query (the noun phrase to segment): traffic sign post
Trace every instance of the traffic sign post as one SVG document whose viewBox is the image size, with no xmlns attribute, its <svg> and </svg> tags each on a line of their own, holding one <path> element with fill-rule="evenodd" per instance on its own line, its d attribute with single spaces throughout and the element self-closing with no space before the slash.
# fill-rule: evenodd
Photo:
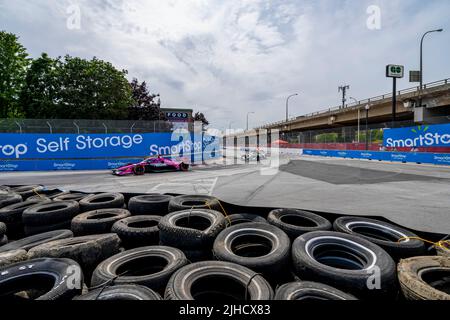
<svg viewBox="0 0 450 320">
<path fill-rule="evenodd" d="M 386 77 L 392 78 L 393 80 L 393 88 L 392 109 L 392 125 L 393 129 L 395 127 L 396 115 L 397 96 L 396 95 L 396 82 L 397 78 L 403 78 L 404 76 L 404 66 L 398 65 L 387 65 L 386 68 Z"/>
</svg>

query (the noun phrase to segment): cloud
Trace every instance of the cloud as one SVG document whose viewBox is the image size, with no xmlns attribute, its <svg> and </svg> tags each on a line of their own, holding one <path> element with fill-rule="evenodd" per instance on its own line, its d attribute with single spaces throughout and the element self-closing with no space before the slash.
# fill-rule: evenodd
<svg viewBox="0 0 450 320">
<path fill-rule="evenodd" d="M 129 76 L 147 81 L 154 92 L 160 92 L 164 107 L 190 107 L 205 112 L 213 126 L 227 127 L 230 121 L 244 128 L 247 112 L 252 111 L 251 126 L 283 119 L 285 96 L 298 91 L 300 96 L 291 100 L 291 114 L 298 115 L 337 105 L 340 99 L 336 88 L 342 84 L 351 84 L 350 95 L 361 99 L 388 92 L 391 84 L 384 76 L 384 66 L 389 63 L 405 64 L 408 70 L 418 68 L 418 39 L 424 31 L 440 26 L 449 31 L 426 39 L 425 80 L 430 81 L 448 77 L 450 65 L 446 55 L 450 48 L 450 23 L 447 17 L 450 7 L 450 2 L 437 0 L 424 3 L 418 0 L 339 1 L 251 0 L 247 1 L 193 0 L 146 1 L 128 0 L 70 0 L 55 1 L 21 0 L 11 1 L 1 0 L 0 28 L 16 33 L 32 55 L 36 56 L 45 51 L 54 56 L 69 54 L 90 58 L 94 56 L 110 61 L 118 67 L 129 70 Z M 369 5 L 379 5 L 382 13 L 382 30 L 369 30 L 366 26 L 367 15 L 366 10 Z M 66 29 L 68 5 L 79 4 L 81 11 L 81 30 Z M 406 79 L 399 83 L 400 88 L 410 86 Z"/>
</svg>

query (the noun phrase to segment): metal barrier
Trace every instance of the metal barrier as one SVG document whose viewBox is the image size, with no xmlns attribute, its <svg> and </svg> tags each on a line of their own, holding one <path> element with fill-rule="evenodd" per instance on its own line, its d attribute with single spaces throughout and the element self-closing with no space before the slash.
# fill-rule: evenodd
<svg viewBox="0 0 450 320">
<path fill-rule="evenodd" d="M 148 121 L 140 120 L 136 121 L 130 120 L 94 120 L 72 119 L 0 119 L 0 133 L 73 133 L 77 134 L 100 133 L 141 133 L 164 132 L 171 132 L 183 124 L 189 131 L 193 131 L 193 123 L 186 123 L 163 121 Z"/>
<path fill-rule="evenodd" d="M 364 105 L 370 103 L 384 100 L 392 97 L 392 93 L 388 93 L 382 95 L 362 100 L 348 104 L 346 108 L 342 109 L 342 106 L 332 107 L 326 109 L 303 115 L 296 117 L 290 118 L 287 122 L 283 120 L 271 123 L 261 126 L 255 129 L 260 129 L 264 128 L 271 127 L 283 124 L 288 124 L 292 121 L 295 121 L 304 118 L 311 118 L 319 116 L 330 113 L 334 111 L 338 112 L 342 110 L 350 110 L 357 109 Z M 450 78 L 437 81 L 426 84 L 423 85 L 423 89 L 427 89 L 441 86 L 445 85 L 450 84 Z M 399 96 L 410 93 L 416 92 L 420 92 L 420 86 L 412 87 L 398 91 L 397 94 Z"/>
</svg>

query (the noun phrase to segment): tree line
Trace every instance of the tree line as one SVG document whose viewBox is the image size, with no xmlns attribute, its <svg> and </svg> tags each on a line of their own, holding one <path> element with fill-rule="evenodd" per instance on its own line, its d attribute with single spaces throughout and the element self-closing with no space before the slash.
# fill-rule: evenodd
<svg viewBox="0 0 450 320">
<path fill-rule="evenodd" d="M 168 121 L 165 115 L 160 109 L 161 103 L 159 95 L 150 93 L 146 82 L 140 82 L 135 77 L 130 83 L 127 79 L 128 70 L 118 70 L 109 62 L 101 60 L 95 57 L 89 60 L 67 55 L 63 57 L 51 58 L 45 53 L 35 59 L 30 58 L 24 46 L 20 42 L 16 35 L 0 30 L 0 118 L 59 119 L 151 120 L 157 120 Z M 207 120 L 202 112 L 196 112 L 195 119 L 207 124 Z"/>
</svg>

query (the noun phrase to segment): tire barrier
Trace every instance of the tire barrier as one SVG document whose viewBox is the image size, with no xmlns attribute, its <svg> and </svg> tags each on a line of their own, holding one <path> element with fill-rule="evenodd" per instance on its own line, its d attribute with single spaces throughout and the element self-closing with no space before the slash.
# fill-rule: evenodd
<svg viewBox="0 0 450 320">
<path fill-rule="evenodd" d="M 86 212 L 78 215 L 72 219 L 71 224 L 71 229 L 76 236 L 89 235 L 102 234 L 111 232 L 111 229 L 115 222 L 121 220 L 130 216 L 131 215 L 129 211 L 124 209 L 113 208 L 115 209 L 102 209 Z"/>
<path fill-rule="evenodd" d="M 422 257 L 415 257 L 403 260 L 400 261 L 397 268 L 400 285 L 404 296 L 409 300 L 450 300 L 449 286 L 450 282 L 450 258 L 441 256 L 432 257 L 424 256 Z"/>
<path fill-rule="evenodd" d="M 194 195 L 175 196 L 151 194 L 133 195 L 114 193 L 89 194 L 81 191 L 73 192 L 32 185 L 24 187 L 0 186 L 0 301 L 23 299 L 56 300 L 131 300 L 187 299 L 220 302 L 224 299 L 251 300 L 360 300 L 381 299 L 436 300 L 449 299 L 450 242 L 441 235 L 411 231 L 380 218 L 350 217 L 308 212 L 296 209 L 240 207 L 223 203 L 214 197 Z"/>
<path fill-rule="evenodd" d="M 239 213 L 237 214 L 229 215 L 226 220 L 227 226 L 228 227 L 244 223 L 252 222 L 259 223 L 268 223 L 266 219 L 260 216 L 253 214 L 243 213 Z"/>
<path fill-rule="evenodd" d="M 342 233 L 326 231 L 318 231 L 305 234 L 297 238 L 292 245 L 292 257 L 295 270 L 298 276 L 304 280 L 321 282 L 353 294 L 358 297 L 375 298 L 393 298 L 396 294 L 397 281 L 395 270 L 395 262 L 382 248 L 363 238 Z"/>
<path fill-rule="evenodd" d="M 314 282 L 302 281 L 304 282 L 297 281 L 299 282 L 294 282 L 285 284 L 279 287 L 276 292 L 275 296 L 275 300 L 293 300 L 310 301 L 333 300 L 357 300 L 354 296 L 332 287 L 324 284 Z"/>
<path fill-rule="evenodd" d="M 211 301 L 236 300 L 272 300 L 274 293 L 270 285 L 264 278 L 248 268 L 234 263 L 219 261 L 204 261 L 190 264 L 180 269 L 172 276 L 167 285 L 165 293 L 165 299 L 172 300 L 188 300 Z"/>
<path fill-rule="evenodd" d="M 80 209 L 78 202 L 74 201 L 62 201 L 58 202 L 43 202 L 28 208 L 22 213 L 22 221 L 24 225 L 24 229 L 25 235 L 33 235 L 50 231 L 64 229 L 70 229 L 71 225 L 71 220 L 79 213 Z"/>
<path fill-rule="evenodd" d="M 290 256 L 290 241 L 286 233 L 276 227 L 266 223 L 243 223 L 225 229 L 216 237 L 213 248 L 214 255 L 219 260 L 233 262 L 249 268 L 261 274 L 268 279 L 285 275 L 288 271 Z"/>
<path fill-rule="evenodd" d="M 119 285 L 115 286 L 96 289 L 89 292 L 81 296 L 76 297 L 72 300 L 103 300 L 112 301 L 129 300 L 127 301 L 136 300 L 144 300 L 148 301 L 153 300 L 162 300 L 161 296 L 157 293 L 150 289 L 146 287 L 138 285 Z"/>
<path fill-rule="evenodd" d="M 71 269 L 79 269 L 78 265 L 75 261 L 68 259 L 57 259 L 41 258 L 17 263 L 0 269 L 2 276 L 0 279 L 0 300 L 14 300 L 16 294 L 25 291 L 25 298 L 36 300 L 70 300 L 81 293 L 81 288 L 77 288 L 77 286 L 61 285 L 68 276 L 67 271 Z M 79 281 L 83 281 L 82 272 L 79 275 Z M 45 287 L 45 292 L 42 292 Z"/>
<path fill-rule="evenodd" d="M 93 274 L 91 284 L 94 286 L 102 285 L 113 279 L 115 284 L 133 284 L 142 285 L 157 291 L 165 288 L 169 279 L 174 272 L 188 263 L 186 258 L 182 251 L 175 248 L 160 246 L 149 246 L 122 252 L 107 259 L 98 265 Z"/>
<path fill-rule="evenodd" d="M 201 209 L 192 209 L 190 210 L 177 211 L 170 213 L 161 219 L 158 226 L 161 245 L 172 246 L 183 250 L 189 260 L 194 261 L 210 256 L 212 247 L 215 239 L 220 232 L 226 227 L 226 220 L 222 213 L 213 210 Z"/>
<path fill-rule="evenodd" d="M 117 234 L 120 238 L 122 242 L 122 246 L 127 249 L 155 245 L 159 245 L 159 230 L 158 225 L 162 217 L 160 216 L 143 215 L 145 216 L 134 216 L 126 218 L 116 222 L 112 227 L 111 231 Z"/>
<path fill-rule="evenodd" d="M 425 253 L 425 245 L 423 241 L 417 239 L 417 235 L 405 229 L 392 224 L 372 219 L 356 217 L 340 217 L 334 221 L 334 230 L 342 232 L 357 235 L 366 239 L 378 245 L 388 252 L 394 259 L 398 260 L 404 258 L 415 256 L 419 256 Z"/>
<path fill-rule="evenodd" d="M 293 241 L 298 237 L 305 233 L 315 231 L 323 231 L 330 230 L 332 227 L 331 223 L 326 219 L 316 214 L 309 212 L 300 210 L 290 209 L 278 209 L 270 212 L 267 219 L 268 222 L 284 231 L 290 238 Z"/>
<path fill-rule="evenodd" d="M 148 194 L 150 195 L 145 195 L 133 197 L 129 200 L 128 204 L 128 208 L 132 215 L 156 215 L 163 216 L 168 214 L 169 207 L 169 203 L 173 197 L 169 195 L 153 194 Z"/>
</svg>

